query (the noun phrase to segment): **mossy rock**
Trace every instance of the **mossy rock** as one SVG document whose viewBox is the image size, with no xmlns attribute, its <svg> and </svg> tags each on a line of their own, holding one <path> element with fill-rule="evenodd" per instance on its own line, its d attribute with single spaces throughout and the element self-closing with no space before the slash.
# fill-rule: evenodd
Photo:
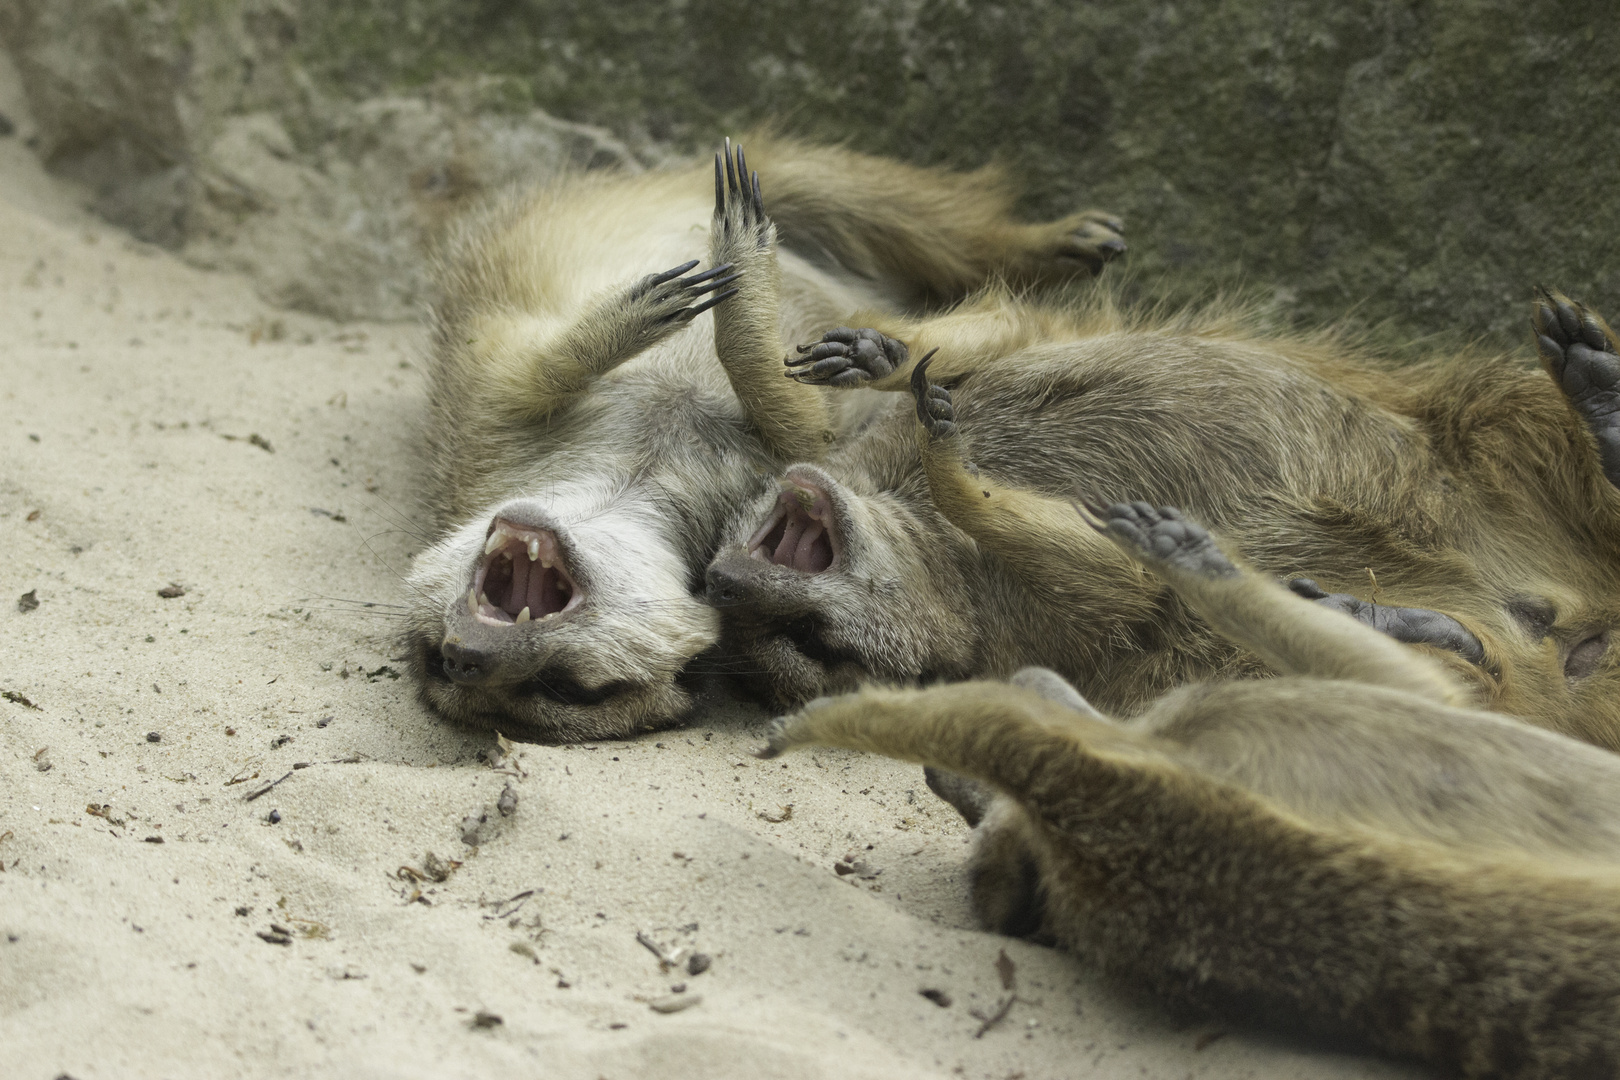
<svg viewBox="0 0 1620 1080">
<path fill-rule="evenodd" d="M 1235 287 L 1258 291 L 1299 322 L 1353 319 L 1400 338 L 1524 340 L 1525 302 L 1534 283 L 1554 284 L 1609 312 L 1620 310 L 1620 199 L 1612 162 L 1620 120 L 1620 84 L 1612 67 L 1620 28 L 1603 5 L 1542 0 L 1355 0 L 1326 6 L 1267 0 L 1090 4 L 1024 0 L 999 3 L 741 0 L 677 4 L 654 0 L 356 0 L 304 9 L 299 54 L 326 83 L 360 94 L 426 83 L 447 73 L 496 72 L 522 81 L 534 102 L 559 115 L 694 149 L 762 120 L 919 162 L 969 166 L 998 158 L 1027 178 L 1029 214 L 1054 214 L 1077 205 L 1108 207 L 1129 217 L 1133 278 L 1143 290 L 1184 298 Z"/>
</svg>

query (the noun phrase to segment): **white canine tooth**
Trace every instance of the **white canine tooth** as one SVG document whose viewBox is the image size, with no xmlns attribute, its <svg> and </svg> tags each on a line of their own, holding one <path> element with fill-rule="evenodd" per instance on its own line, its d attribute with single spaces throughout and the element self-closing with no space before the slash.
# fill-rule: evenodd
<svg viewBox="0 0 1620 1080">
<path fill-rule="evenodd" d="M 478 598 L 481 605 L 489 606 L 493 606 L 490 601 L 485 592 L 480 592 Z"/>
<path fill-rule="evenodd" d="M 531 621 L 530 607 L 525 606 L 517 616 L 515 622 L 519 624 L 525 623 Z"/>
<path fill-rule="evenodd" d="M 489 535 L 483 553 L 487 555 L 494 552 L 504 544 L 505 540 L 502 530 L 498 528 Z"/>
<path fill-rule="evenodd" d="M 539 550 L 540 546 L 538 538 L 531 538 L 527 545 L 528 557 L 531 562 L 536 561 L 539 557 Z"/>
<path fill-rule="evenodd" d="M 468 596 L 468 605 L 470 614 L 476 616 L 478 612 L 479 605 L 475 590 L 470 589 Z"/>
</svg>

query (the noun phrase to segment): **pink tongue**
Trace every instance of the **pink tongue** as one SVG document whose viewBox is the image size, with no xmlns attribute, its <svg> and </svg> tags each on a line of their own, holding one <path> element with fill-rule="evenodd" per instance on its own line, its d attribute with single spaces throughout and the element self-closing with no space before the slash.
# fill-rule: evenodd
<svg viewBox="0 0 1620 1080">
<path fill-rule="evenodd" d="M 527 603 L 526 598 L 530 590 L 531 566 L 525 554 L 521 552 L 511 558 L 512 568 L 511 588 L 503 608 L 515 617 Z"/>
<path fill-rule="evenodd" d="M 570 594 L 563 591 L 561 575 L 554 569 L 544 568 L 532 578 L 529 590 L 531 613 L 535 618 L 561 611 L 569 600 Z"/>
<path fill-rule="evenodd" d="M 784 523 L 784 536 L 771 556 L 774 564 L 787 566 L 793 566 L 800 539 L 810 521 L 801 514 L 790 511 Z"/>
<path fill-rule="evenodd" d="M 818 573 L 826 569 L 830 562 L 830 546 L 825 543 L 825 529 L 817 522 L 813 522 L 804 531 L 802 536 L 794 551 L 792 566 L 800 572 Z M 823 558 L 824 550 L 827 557 Z"/>
</svg>

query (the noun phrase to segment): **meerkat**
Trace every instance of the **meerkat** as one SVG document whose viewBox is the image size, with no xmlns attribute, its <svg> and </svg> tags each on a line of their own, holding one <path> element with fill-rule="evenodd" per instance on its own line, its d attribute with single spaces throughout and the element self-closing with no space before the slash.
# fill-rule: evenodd
<svg viewBox="0 0 1620 1080">
<path fill-rule="evenodd" d="M 1029 664 L 1055 669 L 1106 711 L 1130 715 L 1183 681 L 1265 674 L 1265 663 L 1207 627 L 1174 592 L 1075 521 L 1067 500 L 1075 493 L 1110 491 L 1158 505 L 1180 505 L 1217 530 L 1254 565 L 1428 653 L 1472 687 L 1481 706 L 1620 750 L 1620 657 L 1609 647 L 1620 613 L 1620 369 L 1614 334 L 1600 318 L 1560 295 L 1541 296 L 1532 314 L 1546 375 L 1505 356 L 1465 354 L 1400 368 L 1380 364 L 1331 337 L 1265 337 L 1214 315 L 1135 324 L 1105 303 L 1083 311 L 1048 308 L 996 293 L 943 316 L 859 330 L 835 329 L 791 359 L 790 373 L 807 382 L 913 392 L 819 463 L 799 463 L 737 515 L 707 572 L 708 598 L 725 612 L 725 635 L 766 696 L 783 707 L 874 681 L 907 683 L 1005 676 Z"/>
<path fill-rule="evenodd" d="M 1612 1077 L 1620 1073 L 1620 757 L 1573 739 L 1465 706 L 1472 692 L 1444 666 L 1344 614 L 1307 601 L 1223 552 L 1207 532 L 1175 509 L 1119 504 L 1082 523 L 1248 652 L 1264 658 L 1280 677 L 1187 685 L 1162 697 L 1131 722 L 1111 720 L 1050 671 L 1021 672 L 1018 686 L 983 681 L 914 691 L 875 689 L 823 701 L 774 723 L 763 757 L 811 743 L 871 751 L 931 766 L 933 783 L 977 828 L 970 874 L 976 911 L 989 928 L 1048 936 L 1114 975 L 1233 1020 L 1358 1035 L 1385 1052 L 1418 1058 L 1462 1076 L 1508 1078 Z"/>
<path fill-rule="evenodd" d="M 1029 286 L 1091 274 L 1125 249 L 1117 219 L 1095 210 L 1037 225 L 1013 220 L 1008 180 L 993 169 L 969 174 L 914 168 L 842 150 L 761 137 L 752 148 L 772 197 L 768 216 L 760 181 L 739 147 L 716 157 L 711 195 L 705 166 L 647 173 L 585 173 L 497 205 L 460 228 L 442 261 L 426 438 L 433 469 L 429 499 L 441 538 L 420 555 L 408 580 L 407 642 L 415 678 L 428 705 L 455 720 L 545 741 L 616 736 L 676 721 L 693 703 L 689 664 L 718 640 L 718 616 L 701 596 L 701 577 L 728 514 L 788 461 L 821 459 L 834 437 L 858 423 L 870 404 L 781 378 L 786 343 L 814 336 L 865 308 L 895 314 L 950 302 L 994 277 Z"/>
</svg>

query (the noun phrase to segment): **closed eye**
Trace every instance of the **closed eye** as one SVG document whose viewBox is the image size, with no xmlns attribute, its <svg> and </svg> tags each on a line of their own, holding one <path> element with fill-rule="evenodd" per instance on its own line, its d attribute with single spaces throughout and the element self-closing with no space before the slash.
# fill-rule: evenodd
<svg viewBox="0 0 1620 1080">
<path fill-rule="evenodd" d="M 623 681 L 615 681 L 594 689 L 585 686 L 567 674 L 553 670 L 544 670 L 530 677 L 512 689 L 514 696 L 543 698 L 563 705 L 582 706 L 593 706 L 602 704 L 614 697 L 633 689 L 633 684 Z"/>
<path fill-rule="evenodd" d="M 1566 678 L 1575 679 L 1590 675 L 1598 668 L 1607 651 L 1609 643 L 1609 635 L 1606 631 L 1581 642 L 1572 648 L 1565 661 L 1564 672 Z"/>
</svg>

